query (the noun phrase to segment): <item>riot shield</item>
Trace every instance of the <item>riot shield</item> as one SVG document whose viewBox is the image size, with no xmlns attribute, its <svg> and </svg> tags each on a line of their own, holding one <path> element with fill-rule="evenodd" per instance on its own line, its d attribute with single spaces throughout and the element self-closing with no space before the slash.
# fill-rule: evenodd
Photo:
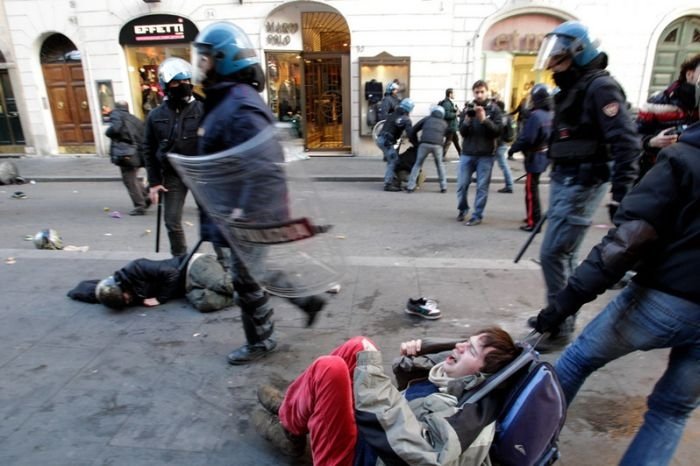
<svg viewBox="0 0 700 466">
<path fill-rule="evenodd" d="M 216 223 L 224 237 L 255 279 L 270 293 L 285 297 L 311 296 L 325 291 L 339 282 L 344 268 L 344 263 L 337 237 L 328 233 L 330 226 L 322 218 L 319 200 L 312 183 L 303 173 L 302 161 L 285 162 L 284 150 L 275 129 L 271 126 L 243 144 L 218 153 L 200 156 L 185 156 L 177 154 L 168 154 L 169 161 L 192 192 L 197 202 Z"/>
</svg>

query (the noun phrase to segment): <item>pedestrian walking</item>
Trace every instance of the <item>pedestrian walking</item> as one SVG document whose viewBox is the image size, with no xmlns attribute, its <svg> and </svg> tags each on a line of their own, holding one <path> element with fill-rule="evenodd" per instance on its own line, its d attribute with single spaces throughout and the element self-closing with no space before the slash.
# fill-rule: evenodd
<svg viewBox="0 0 700 466">
<path fill-rule="evenodd" d="M 507 161 L 507 157 L 509 146 L 515 139 L 515 130 L 513 127 L 512 117 L 505 112 L 505 106 L 504 102 L 496 99 L 495 103 L 501 111 L 502 115 L 502 128 L 497 143 L 495 154 L 496 161 L 504 177 L 505 186 L 497 191 L 500 193 L 513 193 L 513 178 L 511 170 Z"/>
<path fill-rule="evenodd" d="M 447 161 L 447 155 L 450 145 L 453 144 L 457 152 L 458 158 L 461 153 L 461 149 L 459 139 L 459 125 L 458 118 L 459 109 L 457 105 L 454 101 L 454 95 L 452 87 L 445 90 L 445 98 L 437 104 L 444 108 L 445 115 L 444 118 L 448 125 L 448 132 L 443 149 L 443 160 Z"/>
<path fill-rule="evenodd" d="M 110 138 L 110 159 L 113 164 L 119 166 L 123 183 L 126 188 L 132 202 L 133 208 L 128 215 L 137 216 L 144 215 L 147 208 L 152 204 L 148 194 L 148 190 L 138 178 L 138 171 L 144 165 L 141 147 L 144 139 L 144 122 L 129 112 L 127 101 L 117 101 L 110 113 L 110 126 L 106 131 L 106 136 Z"/>
</svg>

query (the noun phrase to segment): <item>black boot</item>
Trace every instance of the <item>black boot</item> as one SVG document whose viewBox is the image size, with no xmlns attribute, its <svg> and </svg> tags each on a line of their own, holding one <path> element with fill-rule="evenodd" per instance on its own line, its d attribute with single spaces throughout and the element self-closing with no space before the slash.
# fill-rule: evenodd
<svg viewBox="0 0 700 466">
<path fill-rule="evenodd" d="M 261 358 L 269 354 L 274 351 L 277 345 L 276 341 L 270 338 L 274 329 L 274 325 L 271 319 L 274 311 L 270 305 L 268 296 L 261 290 L 251 293 L 246 293 L 239 298 L 242 311 L 242 321 L 246 339 L 248 343 L 231 352 L 228 356 L 228 362 L 233 365 L 245 364 Z"/>
<path fill-rule="evenodd" d="M 569 316 L 559 328 L 559 331 L 553 336 L 544 337 L 535 348 L 538 351 L 543 354 L 562 350 L 572 341 L 575 328 L 575 316 Z M 535 328 L 537 321 L 537 316 L 533 316 L 527 319 L 527 325 L 531 328 Z"/>
</svg>

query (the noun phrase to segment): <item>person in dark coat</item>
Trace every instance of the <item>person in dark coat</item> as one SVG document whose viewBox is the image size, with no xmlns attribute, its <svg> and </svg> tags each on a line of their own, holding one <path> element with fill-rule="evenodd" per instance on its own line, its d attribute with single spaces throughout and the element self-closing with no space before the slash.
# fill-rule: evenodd
<svg viewBox="0 0 700 466">
<path fill-rule="evenodd" d="M 541 212 L 539 190 L 539 181 L 541 173 L 545 171 L 548 165 L 548 143 L 551 135 L 552 117 L 550 95 L 545 84 L 537 84 L 530 91 L 530 100 L 532 107 L 529 111 L 529 117 L 517 139 L 510 148 L 508 152 L 511 156 L 517 152 L 524 153 L 524 162 L 526 173 L 525 195 L 526 213 L 525 224 L 519 228 L 527 232 L 532 232 L 541 219 Z"/>
<path fill-rule="evenodd" d="M 194 41 L 197 76 L 206 92 L 205 113 L 200 126 L 197 154 L 206 155 L 238 148 L 273 129 L 276 119 L 260 95 L 265 85 L 265 76 L 255 51 L 246 33 L 236 25 L 224 22 L 216 22 L 203 29 Z M 284 154 L 281 146 L 274 140 L 260 144 L 270 144 L 241 163 L 240 180 L 220 188 L 212 187 L 212 197 L 224 196 L 227 210 L 233 205 L 231 215 L 241 222 L 262 223 L 285 221 L 289 217 L 286 176 L 283 168 Z M 273 309 L 268 294 L 256 280 L 250 270 L 260 267 L 261 258 L 243 261 L 236 249 L 231 249 L 231 257 L 234 288 L 238 297 L 246 343 L 230 352 L 226 360 L 233 365 L 245 364 L 258 360 L 275 351 L 278 343 L 272 337 L 274 332 Z M 325 305 L 325 300 L 319 296 L 310 296 L 289 299 L 307 315 L 307 326 L 312 325 L 317 315 Z M 220 227 L 210 219 L 202 223 L 212 231 Z"/>
<path fill-rule="evenodd" d="M 555 110 L 549 147 L 549 158 L 552 164 L 550 175 L 550 196 L 546 230 L 541 244 L 540 259 L 549 302 L 564 287 L 578 260 L 577 255 L 594 213 L 610 187 L 609 211 L 612 215 L 637 178 L 640 144 L 634 123 L 628 112 L 624 90 L 606 70 L 608 62 L 607 55 L 599 49 L 598 41 L 591 37 L 586 26 L 576 21 L 568 21 L 558 26 L 545 37 L 535 64 L 536 69 L 552 71 L 554 80 L 560 90 L 554 96 Z M 559 349 L 570 342 L 575 328 L 573 316 L 561 330 L 558 338 L 544 340 L 538 348 Z"/>
<path fill-rule="evenodd" d="M 159 67 L 158 74 L 160 83 L 166 94 L 164 101 L 149 113 L 146 123 L 143 151 L 150 189 L 149 195 L 152 202 L 157 204 L 159 195 L 164 197 L 164 220 L 170 243 L 171 255 L 176 256 L 187 254 L 187 244 L 182 222 L 183 209 L 188 189 L 167 159 L 167 153 L 172 152 L 185 155 L 195 155 L 197 151 L 197 132 L 203 112 L 203 104 L 193 96 L 191 80 L 192 76 L 191 65 L 184 60 L 174 57 L 165 60 Z"/>
<path fill-rule="evenodd" d="M 447 153 L 451 144 L 453 144 L 459 157 L 461 150 L 459 139 L 459 126 L 458 117 L 459 109 L 457 105 L 454 101 L 454 94 L 452 88 L 447 88 L 445 92 L 445 98 L 438 103 L 444 110 L 444 118 L 448 126 L 448 132 L 445 143 L 443 147 L 443 160 L 447 160 Z"/>
<path fill-rule="evenodd" d="M 135 208 L 128 213 L 133 216 L 144 215 L 147 208 L 152 204 L 148 194 L 148 190 L 139 180 L 137 176 L 139 168 L 143 166 L 143 158 L 141 152 L 141 146 L 144 136 L 144 123 L 137 117 L 129 113 L 127 101 L 117 101 L 110 113 L 110 126 L 105 133 L 110 139 L 110 160 L 120 168 L 122 180 Z"/>
<path fill-rule="evenodd" d="M 409 139 L 413 146 L 417 148 L 417 157 L 410 174 L 406 191 L 410 193 L 415 191 L 418 177 L 427 156 L 432 153 L 434 157 L 439 180 L 440 192 L 446 193 L 447 183 L 443 161 L 443 146 L 445 142 L 445 137 L 449 132 L 449 128 L 447 123 L 444 118 L 444 110 L 442 106 L 432 105 L 430 115 L 422 119 L 413 126 L 409 135 Z"/>
<path fill-rule="evenodd" d="M 587 377 L 610 362 L 636 351 L 647 351 L 658 348 L 670 348 L 667 367 L 663 375 L 655 384 L 649 397 L 643 423 L 619 464 L 625 466 L 670 464 L 688 418 L 700 403 L 700 267 L 700 214 L 700 123 L 694 123 L 679 138 L 679 142 L 662 150 L 654 166 L 624 198 L 613 219 L 614 226 L 576 269 L 565 286 L 537 316 L 535 329 L 540 332 L 556 332 L 567 317 L 576 313 L 582 305 L 593 300 L 622 278 L 629 269 L 638 271 L 631 281 L 588 325 L 557 361 L 555 369 L 568 403 L 572 402 Z"/>
</svg>

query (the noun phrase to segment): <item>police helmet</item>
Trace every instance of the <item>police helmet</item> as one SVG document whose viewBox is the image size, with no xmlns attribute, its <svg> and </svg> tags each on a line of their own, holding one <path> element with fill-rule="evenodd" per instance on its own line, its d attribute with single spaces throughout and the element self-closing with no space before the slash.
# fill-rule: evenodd
<svg viewBox="0 0 700 466">
<path fill-rule="evenodd" d="M 33 242 L 36 248 L 38 249 L 59 250 L 63 249 L 62 239 L 55 229 L 44 229 L 35 234 Z"/>
<path fill-rule="evenodd" d="M 409 98 L 405 98 L 403 99 L 402 99 L 399 105 L 399 107 L 405 111 L 406 113 L 410 113 L 413 110 L 414 106 L 414 102 Z"/>
<path fill-rule="evenodd" d="M 109 276 L 98 283 L 95 290 L 97 300 L 102 304 L 113 309 L 123 309 L 127 304 L 122 288 L 115 280 L 114 276 Z"/>
<path fill-rule="evenodd" d="M 572 58 L 574 64 L 579 67 L 583 67 L 587 65 L 601 53 L 599 49 L 600 42 L 592 38 L 587 27 L 577 21 L 568 21 L 559 25 L 550 33 L 546 35 L 539 50 L 537 58 L 535 62 L 534 69 L 539 70 L 544 70 L 550 67 L 555 63 L 567 57 Z"/>
<path fill-rule="evenodd" d="M 430 113 L 433 117 L 444 118 L 445 115 L 445 111 L 443 107 L 439 105 L 432 105 L 430 108 Z"/>
<path fill-rule="evenodd" d="M 191 64 L 181 58 L 175 57 L 171 57 L 162 62 L 158 68 L 158 77 L 160 86 L 163 90 L 167 90 L 168 84 L 174 80 L 192 80 L 192 68 Z"/>
<path fill-rule="evenodd" d="M 550 100 L 550 93 L 548 87 L 544 84 L 538 82 L 530 91 L 530 106 L 533 108 L 548 108 Z"/>
<path fill-rule="evenodd" d="M 258 56 L 248 36 L 240 27 L 228 22 L 216 22 L 204 28 L 197 36 L 194 41 L 192 62 L 196 68 L 195 82 L 205 84 L 209 81 L 213 82 L 218 81 L 217 77 L 229 77 L 249 67 L 256 66 L 262 70 Z"/>
</svg>

